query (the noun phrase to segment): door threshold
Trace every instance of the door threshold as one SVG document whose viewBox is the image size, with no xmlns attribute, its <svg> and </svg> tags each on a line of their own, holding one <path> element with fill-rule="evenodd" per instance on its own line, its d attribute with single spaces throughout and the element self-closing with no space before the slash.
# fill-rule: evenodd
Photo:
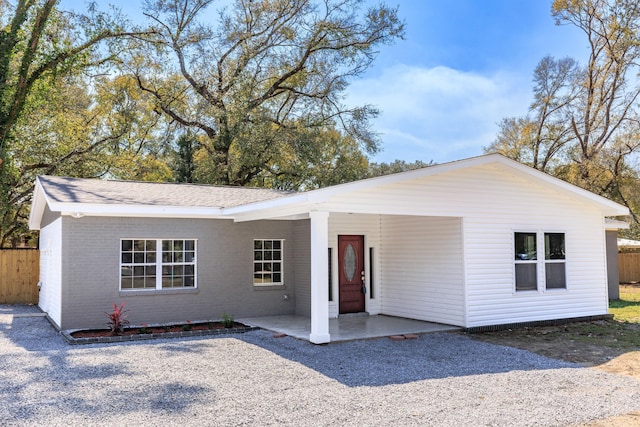
<svg viewBox="0 0 640 427">
<path fill-rule="evenodd" d="M 367 312 L 359 312 L 355 313 L 343 313 L 338 315 L 338 318 L 342 318 L 359 317 L 364 317 L 369 316 L 369 313 Z"/>
</svg>

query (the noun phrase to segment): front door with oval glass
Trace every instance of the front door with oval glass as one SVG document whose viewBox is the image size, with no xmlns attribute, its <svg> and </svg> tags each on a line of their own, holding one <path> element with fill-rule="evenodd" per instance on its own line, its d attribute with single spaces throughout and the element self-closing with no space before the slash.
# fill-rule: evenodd
<svg viewBox="0 0 640 427">
<path fill-rule="evenodd" d="M 338 258 L 339 280 L 339 313 L 355 313 L 365 311 L 364 276 L 364 236 L 358 235 L 340 235 L 338 238 Z"/>
</svg>

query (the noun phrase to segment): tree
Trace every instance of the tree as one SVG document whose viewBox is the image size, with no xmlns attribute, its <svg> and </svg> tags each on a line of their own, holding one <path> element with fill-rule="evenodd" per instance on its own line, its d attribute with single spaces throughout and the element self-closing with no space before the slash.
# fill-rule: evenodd
<svg viewBox="0 0 640 427">
<path fill-rule="evenodd" d="M 11 148 L 13 174 L 8 176 L 6 197 L 9 203 L 0 219 L 0 246 L 14 246 L 20 237 L 27 234 L 27 222 L 34 180 L 37 175 L 50 174 L 83 177 L 107 177 L 144 180 L 170 180 L 173 174 L 161 156 L 161 135 L 157 135 L 161 117 L 145 106 L 145 100 L 137 98 L 140 94 L 135 87 L 135 81 L 125 77 L 106 77 L 94 79 L 90 86 L 82 75 L 57 78 L 55 91 L 45 82 L 36 85 L 30 94 L 21 117 L 17 121 L 12 132 L 15 138 Z"/>
<path fill-rule="evenodd" d="M 585 186 L 589 184 L 592 170 L 590 163 L 596 161 L 601 151 L 611 144 L 627 122 L 637 120 L 637 100 L 640 93 L 640 85 L 633 81 L 638 72 L 640 53 L 640 42 L 638 30 L 640 29 L 640 5 L 634 0 L 554 0 L 552 7 L 552 13 L 558 24 L 570 24 L 580 29 L 586 35 L 589 46 L 589 57 L 581 79 L 581 94 L 571 106 L 570 123 L 577 149 L 572 153 L 580 171 L 579 183 Z"/>
<path fill-rule="evenodd" d="M 370 163 L 369 168 L 368 177 L 374 177 L 403 172 L 427 167 L 436 164 L 432 161 L 426 163 L 422 161 L 418 160 L 412 163 L 408 163 L 404 161 L 400 160 L 396 160 L 390 163 Z"/>
<path fill-rule="evenodd" d="M 203 22 L 213 0 L 148 1 L 146 14 L 154 23 L 158 32 L 139 45 L 128 63 L 141 89 L 155 97 L 156 108 L 176 123 L 202 136 L 200 158 L 205 152 L 208 159 L 207 183 L 245 185 L 259 181 L 278 186 L 306 186 L 304 177 L 293 183 L 290 160 L 294 158 L 300 163 L 295 174 L 309 176 L 319 158 L 317 144 L 327 145 L 313 134 L 339 130 L 343 136 L 330 139 L 336 142 L 355 141 L 359 148 L 356 157 L 377 151 L 379 141 L 369 128 L 369 122 L 378 112 L 370 106 L 346 107 L 340 102 L 350 78 L 361 74 L 374 60 L 377 46 L 403 36 L 403 27 L 396 10 L 383 6 L 373 8 L 358 16 L 360 0 L 323 1 L 299 0 L 236 0 L 231 8 L 218 11 L 217 27 L 213 27 Z M 288 184 L 280 184 L 284 175 L 289 175 Z M 172 63 L 177 64 L 172 72 L 165 66 Z"/>
<path fill-rule="evenodd" d="M 24 145 L 24 135 L 18 135 L 29 127 L 48 126 L 32 114 L 37 111 L 42 114 L 48 107 L 45 103 L 53 101 L 62 102 L 56 91 L 72 91 L 72 82 L 79 80 L 81 72 L 103 66 L 111 60 L 118 45 L 114 43 L 124 37 L 141 35 L 141 32 L 125 32 L 118 23 L 119 19 L 93 10 L 86 16 L 59 11 L 56 7 L 57 0 L 19 0 L 13 5 L 6 1 L 0 1 L 0 221 L 0 247 L 15 239 L 16 233 L 23 229 L 30 189 L 23 186 L 24 180 L 33 176 L 32 172 L 38 169 L 50 170 L 50 166 L 43 166 L 37 158 L 65 146 L 40 138 L 29 140 L 29 148 Z M 61 157 L 74 158 L 80 153 L 72 149 Z M 85 94 L 66 94 L 72 96 L 79 95 L 78 104 L 86 99 Z M 59 107 L 55 102 L 50 107 Z M 41 141 L 39 146 L 35 141 Z"/>
<path fill-rule="evenodd" d="M 195 168 L 194 157 L 199 145 L 197 138 L 192 133 L 188 132 L 185 134 L 180 135 L 176 143 L 177 145 L 177 150 L 175 153 L 176 160 L 174 164 L 175 181 L 191 183 L 195 182 L 194 177 Z"/>
<path fill-rule="evenodd" d="M 552 5 L 552 13 L 557 23 L 573 25 L 585 34 L 589 49 L 587 63 L 581 67 L 575 60 L 567 58 L 558 61 L 547 57 L 540 62 L 534 73 L 534 100 L 526 117 L 504 119 L 500 124 L 500 131 L 495 141 L 485 151 L 497 151 L 580 186 L 623 203 L 629 206 L 635 219 L 640 199 L 635 200 L 638 191 L 631 190 L 640 183 L 634 166 L 640 145 L 640 116 L 638 112 L 639 83 L 637 77 L 640 68 L 640 7 L 635 0 L 555 0 Z"/>
<path fill-rule="evenodd" d="M 529 108 L 529 114 L 524 117 L 505 117 L 499 124 L 500 129 L 496 139 L 485 151 L 500 153 L 545 172 L 552 172 L 554 164 L 561 162 L 567 145 L 574 138 L 571 122 L 572 105 L 580 94 L 582 70 L 575 59 L 565 58 L 558 60 L 548 56 L 539 62 L 534 72 L 533 101 Z"/>
</svg>

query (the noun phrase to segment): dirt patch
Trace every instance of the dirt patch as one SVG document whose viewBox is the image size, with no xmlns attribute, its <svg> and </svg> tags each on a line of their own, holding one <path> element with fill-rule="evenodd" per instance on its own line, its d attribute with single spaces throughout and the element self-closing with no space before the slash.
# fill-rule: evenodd
<svg viewBox="0 0 640 427">
<path fill-rule="evenodd" d="M 526 328 L 522 329 L 470 334 L 471 338 L 495 344 L 519 348 L 552 358 L 577 363 L 584 366 L 614 374 L 628 376 L 640 380 L 640 324 L 610 320 L 574 323 L 558 326 Z M 579 427 L 623 427 L 640 425 L 640 412 L 633 412 L 583 425 Z"/>
<path fill-rule="evenodd" d="M 579 426 L 577 427 L 623 427 L 636 426 L 640 425 L 640 412 L 635 412 L 623 415 L 609 418 L 602 420 L 596 421 L 592 423 Z"/>
<path fill-rule="evenodd" d="M 482 333 L 470 334 L 471 338 L 500 345 L 509 346 L 526 350 L 549 357 L 577 363 L 587 367 L 596 367 L 613 361 L 622 355 L 631 354 L 628 358 L 638 358 L 640 349 L 640 324 L 634 323 L 618 322 L 614 320 L 599 320 L 601 321 L 581 322 L 557 326 L 537 327 Z M 625 359 L 629 363 L 632 359 Z"/>
</svg>

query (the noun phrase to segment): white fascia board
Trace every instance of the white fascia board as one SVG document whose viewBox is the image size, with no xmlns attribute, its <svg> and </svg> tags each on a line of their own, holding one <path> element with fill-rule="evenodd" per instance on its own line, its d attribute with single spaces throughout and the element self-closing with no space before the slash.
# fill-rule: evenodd
<svg viewBox="0 0 640 427">
<path fill-rule="evenodd" d="M 310 208 L 314 205 L 307 203 L 301 202 L 286 206 L 275 206 L 275 207 L 247 210 L 243 212 L 239 213 L 230 214 L 226 212 L 226 217 L 233 218 L 235 222 L 243 222 L 267 219 L 303 219 L 308 217 L 308 213 L 312 210 L 318 210 L 318 206 L 316 203 L 314 209 Z"/>
<path fill-rule="evenodd" d="M 47 202 L 46 195 L 38 178 L 36 178 L 29 217 L 28 224 L 29 230 L 40 230 L 41 226 L 42 219 Z"/>
<path fill-rule="evenodd" d="M 242 216 L 264 216 L 265 219 L 269 217 L 273 216 L 273 212 L 279 212 L 287 210 L 299 210 L 311 205 L 325 202 L 327 200 L 318 196 L 315 192 L 320 190 L 315 190 L 307 192 L 294 194 L 281 197 L 260 202 L 251 203 L 234 207 L 220 209 L 223 215 L 235 218 L 239 218 Z"/>
<path fill-rule="evenodd" d="M 605 229 L 607 230 L 611 230 L 628 229 L 630 228 L 630 224 L 628 222 L 624 221 L 617 220 L 609 218 L 605 218 Z"/>
<path fill-rule="evenodd" d="M 67 215 L 76 217 L 89 216 L 111 216 L 134 217 L 161 217 L 184 218 L 214 218 L 223 217 L 220 209 L 208 207 L 154 206 L 99 204 L 73 203 L 50 203 L 50 210 L 59 212 L 63 215 Z"/>
</svg>

